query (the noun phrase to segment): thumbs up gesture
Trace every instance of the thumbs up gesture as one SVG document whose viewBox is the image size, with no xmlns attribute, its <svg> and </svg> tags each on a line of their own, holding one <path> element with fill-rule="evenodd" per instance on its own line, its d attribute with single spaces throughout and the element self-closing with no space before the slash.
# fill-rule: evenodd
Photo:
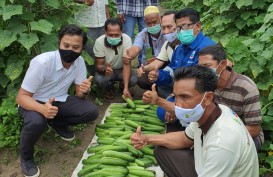
<svg viewBox="0 0 273 177">
<path fill-rule="evenodd" d="M 90 92 L 91 88 L 91 83 L 93 76 L 90 76 L 89 78 L 83 81 L 80 85 L 80 91 L 84 94 L 88 94 Z"/>
<path fill-rule="evenodd" d="M 50 119 L 52 119 L 57 115 L 58 111 L 58 107 L 52 105 L 55 100 L 54 96 L 53 98 L 49 99 L 49 101 L 44 104 L 42 108 L 41 112 L 45 118 Z"/>
<path fill-rule="evenodd" d="M 140 77 L 145 73 L 145 68 L 143 63 L 142 63 L 140 68 L 137 69 L 137 76 Z"/>
<path fill-rule="evenodd" d="M 107 62 L 105 72 L 105 76 L 110 76 L 113 72 L 112 65 L 108 63 Z"/>
<path fill-rule="evenodd" d="M 142 135 L 141 131 L 141 127 L 140 126 L 138 127 L 137 128 L 136 132 L 132 134 L 131 139 L 130 137 L 132 145 L 137 149 L 141 149 L 142 148 L 146 145 L 147 145 L 147 137 L 143 135 Z"/>
<path fill-rule="evenodd" d="M 142 100 L 144 103 L 153 104 L 157 104 L 158 98 L 159 98 L 156 90 L 156 84 L 153 84 L 152 86 L 152 90 L 150 91 L 151 90 L 146 91 L 143 95 Z"/>
<path fill-rule="evenodd" d="M 126 49 L 126 52 L 124 56 L 123 57 L 123 63 L 127 65 L 130 64 L 132 59 L 133 59 L 131 55 L 129 50 L 131 49 Z"/>
<path fill-rule="evenodd" d="M 148 78 L 149 82 L 156 82 L 156 81 L 158 78 L 159 74 L 158 70 L 158 66 L 156 64 L 154 70 L 150 71 L 148 75 Z"/>
</svg>

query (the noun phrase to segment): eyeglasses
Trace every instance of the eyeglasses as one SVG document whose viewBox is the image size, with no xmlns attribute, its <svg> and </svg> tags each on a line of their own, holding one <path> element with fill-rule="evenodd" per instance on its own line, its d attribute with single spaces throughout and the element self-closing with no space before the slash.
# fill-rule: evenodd
<svg viewBox="0 0 273 177">
<path fill-rule="evenodd" d="M 178 27 L 177 26 L 176 31 L 179 32 L 182 30 L 187 30 L 190 28 L 188 27 L 194 24 L 197 24 L 195 23 L 191 23 L 189 24 L 185 24 L 180 27 Z"/>
</svg>

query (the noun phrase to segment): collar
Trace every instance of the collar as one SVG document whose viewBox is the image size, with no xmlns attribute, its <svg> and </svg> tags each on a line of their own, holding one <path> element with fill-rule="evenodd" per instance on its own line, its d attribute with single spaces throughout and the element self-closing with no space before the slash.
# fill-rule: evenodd
<svg viewBox="0 0 273 177">
<path fill-rule="evenodd" d="M 219 118 L 222 113 L 222 111 L 219 106 L 219 105 L 215 103 L 216 105 L 215 109 L 214 109 L 210 115 L 210 116 L 209 120 L 208 118 L 206 122 L 199 126 L 199 127 L 202 131 L 204 135 L 206 134 L 215 121 Z"/>
<path fill-rule="evenodd" d="M 65 69 L 63 65 L 59 50 L 56 50 L 56 54 L 57 52 L 56 57 L 56 71 L 63 69 Z M 77 65 L 76 60 L 77 60 L 81 57 L 78 57 L 72 64 L 70 67 L 74 67 L 75 66 L 76 68 Z"/>
<path fill-rule="evenodd" d="M 115 46 L 113 46 L 108 43 L 106 35 L 105 36 L 104 43 L 106 47 L 110 48 L 114 50 L 116 50 L 118 46 L 122 45 L 123 43 L 123 36 L 121 36 L 121 40 L 120 43 L 119 43 Z"/>
<path fill-rule="evenodd" d="M 195 39 L 189 46 L 189 48 L 194 49 L 199 45 L 205 36 L 204 35 L 201 31 L 200 32 Z"/>
<path fill-rule="evenodd" d="M 169 45 L 174 51 L 176 46 L 181 44 L 181 42 L 177 39 L 171 43 L 169 43 Z"/>
<path fill-rule="evenodd" d="M 227 69 L 230 73 L 231 71 L 231 74 L 227 82 L 225 87 L 223 88 L 230 89 L 234 81 L 237 79 L 238 75 L 231 67 L 227 66 L 227 67 L 226 71 Z"/>
</svg>

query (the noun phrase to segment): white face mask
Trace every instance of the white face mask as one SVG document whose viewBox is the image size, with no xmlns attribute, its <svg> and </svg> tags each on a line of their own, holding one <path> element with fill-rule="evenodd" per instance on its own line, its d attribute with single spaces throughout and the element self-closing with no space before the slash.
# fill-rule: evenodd
<svg viewBox="0 0 273 177">
<path fill-rule="evenodd" d="M 202 103 L 204 98 L 206 94 L 207 93 L 205 93 L 200 103 L 195 106 L 195 108 L 191 109 L 182 108 L 177 106 L 175 106 L 175 114 L 177 118 L 180 122 L 184 122 L 188 123 L 192 122 L 196 122 L 201 118 L 204 113 L 205 109 L 202 107 L 201 103 Z"/>
<path fill-rule="evenodd" d="M 172 33 L 165 34 L 164 37 L 167 41 L 171 43 L 176 40 L 178 36 L 176 31 Z"/>
</svg>

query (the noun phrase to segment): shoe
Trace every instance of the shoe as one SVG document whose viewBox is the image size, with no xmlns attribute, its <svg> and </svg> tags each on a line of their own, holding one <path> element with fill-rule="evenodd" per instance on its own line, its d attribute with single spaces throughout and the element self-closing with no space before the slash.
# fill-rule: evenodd
<svg viewBox="0 0 273 177">
<path fill-rule="evenodd" d="M 25 159 L 20 158 L 20 160 L 22 171 L 25 177 L 38 177 L 40 175 L 40 171 L 38 167 L 34 164 L 33 159 L 27 160 L 23 160 Z"/>
<path fill-rule="evenodd" d="M 74 133 L 69 130 L 68 127 L 58 127 L 52 126 L 52 128 L 63 140 L 68 141 L 72 141 L 75 137 Z"/>
</svg>

